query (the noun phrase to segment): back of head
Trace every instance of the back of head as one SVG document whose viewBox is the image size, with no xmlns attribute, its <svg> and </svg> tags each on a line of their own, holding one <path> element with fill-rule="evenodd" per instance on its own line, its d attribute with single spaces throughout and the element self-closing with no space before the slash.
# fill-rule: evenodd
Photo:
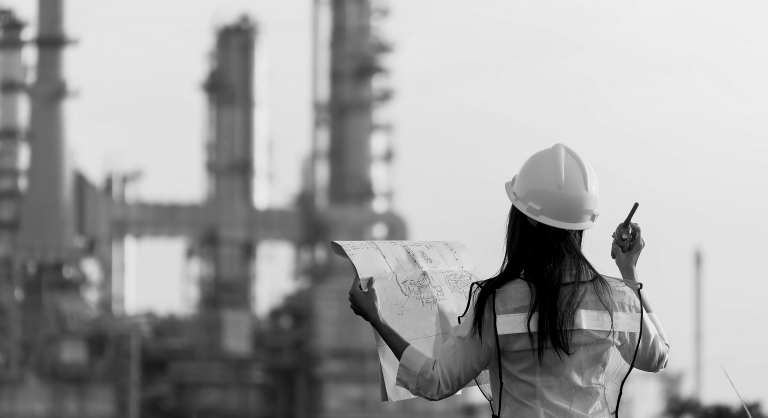
<svg viewBox="0 0 768 418">
<path fill-rule="evenodd" d="M 596 176 L 590 165 L 571 149 L 561 144 L 536 153 L 525 162 L 516 176 L 506 184 L 507 195 L 512 203 L 509 214 L 504 259 L 497 275 L 484 282 L 476 297 L 474 329 L 482 335 L 482 319 L 485 303 L 494 291 L 510 281 L 520 278 L 527 282 L 531 291 L 531 303 L 529 313 L 529 337 L 533 340 L 530 323 L 530 313 L 539 312 L 536 326 L 538 354 L 541 359 L 547 346 L 554 348 L 559 356 L 561 352 L 570 354 L 570 327 L 587 284 L 592 285 L 601 301 L 610 296 L 608 284 L 584 256 L 581 250 L 583 232 L 597 223 L 598 186 Z"/>
</svg>

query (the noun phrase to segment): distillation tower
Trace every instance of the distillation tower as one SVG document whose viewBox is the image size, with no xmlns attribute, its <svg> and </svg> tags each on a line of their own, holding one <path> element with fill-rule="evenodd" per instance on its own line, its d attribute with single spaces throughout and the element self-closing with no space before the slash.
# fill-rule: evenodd
<svg viewBox="0 0 768 418">
<path fill-rule="evenodd" d="M 204 86 L 210 108 L 207 153 L 208 191 L 205 201 L 193 205 L 162 202 L 128 202 L 120 197 L 125 177 L 103 191 L 68 166 L 61 103 L 67 92 L 62 72 L 62 51 L 67 42 L 63 32 L 63 0 L 40 0 L 39 34 L 35 42 L 39 50 L 35 82 L 29 90 L 31 105 L 29 140 L 31 151 L 27 190 L 19 218 L 13 208 L 21 174 L 16 165 L 20 139 L 17 106 L 24 79 L 20 59 L 19 22 L 6 18 L 0 45 L 2 91 L 0 127 L 0 266 L 3 262 L 5 245 L 13 245 L 18 256 L 54 273 L 87 252 L 101 261 L 106 275 L 102 308 L 107 317 L 121 318 L 120 298 L 120 242 L 126 237 L 183 237 L 193 241 L 189 254 L 202 264 L 199 307 L 193 319 L 194 337 L 185 354 L 169 363 L 166 378 L 184 414 L 202 417 L 278 416 L 283 417 L 402 417 L 457 416 L 463 403 L 459 397 L 436 404 L 421 400 L 382 405 L 379 400 L 379 369 L 371 328 L 348 310 L 347 291 L 354 274 L 350 265 L 329 252 L 330 240 L 406 239 L 405 222 L 388 205 L 374 204 L 390 192 L 377 185 L 370 172 L 375 164 L 388 164 L 392 152 L 385 146 L 372 147 L 372 136 L 387 128 L 374 115 L 383 94 L 375 88 L 373 79 L 382 72 L 378 55 L 383 50 L 371 27 L 372 7 L 369 0 L 331 0 L 328 13 L 331 17 L 328 69 L 315 67 L 315 76 L 328 82 L 326 97 L 316 97 L 316 131 L 306 184 L 294 207 L 257 209 L 253 205 L 253 72 L 257 29 L 247 18 L 218 29 L 213 66 Z M 277 323 L 255 324 L 250 296 L 255 274 L 255 251 L 261 240 L 291 241 L 297 250 L 297 274 L 306 278 L 310 285 L 287 299 L 271 316 Z M 95 399 L 107 399 L 101 416 L 116 417 L 114 385 L 89 388 Z M 43 313 L 27 295 L 22 315 L 33 322 Z M 8 288 L 6 276 L 0 278 L 0 290 Z M 75 246 L 75 236 L 80 237 L 86 248 Z M 12 350 L 4 350 L 3 358 L 13 358 Z M 21 219 L 17 236 L 14 222 Z M 22 329 L 37 330 L 32 323 Z"/>
<path fill-rule="evenodd" d="M 64 6 L 62 0 L 40 0 L 38 16 L 38 35 L 35 41 L 38 51 L 37 63 L 35 67 L 35 80 L 30 92 L 30 127 L 28 136 L 31 152 L 28 180 L 29 186 L 24 195 L 19 236 L 19 248 L 29 256 L 46 263 L 71 261 L 75 255 L 74 209 L 73 195 L 74 191 L 73 180 L 74 173 L 67 157 L 67 142 L 64 129 L 62 103 L 68 93 L 63 73 L 63 49 L 68 43 L 64 30 L 63 18 Z"/>
<path fill-rule="evenodd" d="M 4 362 L 0 376 L 0 415 L 19 417 L 67 417 L 84 416 L 115 417 L 119 408 L 116 396 L 118 385 L 112 363 L 89 349 L 88 338 L 101 335 L 90 327 L 91 314 L 80 292 L 84 280 L 78 266 L 82 251 L 76 241 L 75 174 L 67 158 L 67 144 L 64 127 L 63 102 L 68 94 L 63 73 L 63 50 L 67 43 L 63 22 L 64 0 L 40 0 L 38 4 L 37 36 L 29 42 L 20 38 L 24 25 L 9 11 L 0 12 L 0 186 L 0 304 L 5 312 L 0 312 L 0 321 L 9 318 L 14 325 L 2 332 L 0 354 Z M 22 50 L 26 42 L 33 43 L 38 52 L 33 81 L 28 85 L 22 58 Z M 28 98 L 29 120 L 25 127 L 23 102 Z"/>
<path fill-rule="evenodd" d="M 327 3 L 315 2 L 315 55 L 325 52 L 324 36 L 329 35 L 328 59 L 315 58 L 315 130 L 310 174 L 298 209 L 305 214 L 307 228 L 299 246 L 300 273 L 310 276 L 311 287 L 292 296 L 271 314 L 275 324 L 271 331 L 276 343 L 267 350 L 283 367 L 278 369 L 280 388 L 277 393 L 288 393 L 280 403 L 290 407 L 279 409 L 283 417 L 433 417 L 461 416 L 466 401 L 459 397 L 435 403 L 419 399 L 394 403 L 380 403 L 380 370 L 371 327 L 350 312 L 347 293 L 355 273 L 348 261 L 330 254 L 329 240 L 406 239 L 406 228 L 402 218 L 391 210 L 389 189 L 378 184 L 380 180 L 371 175 L 376 164 L 389 164 L 392 155 L 387 143 L 373 146 L 373 138 L 388 133 L 389 127 L 376 113 L 389 94 L 373 81 L 384 73 L 380 55 L 389 49 L 372 27 L 372 16 L 385 14 L 381 4 L 372 4 L 370 0 L 333 0 Z M 322 27 L 323 15 L 330 15 L 330 27 Z M 329 62 L 328 68 L 321 67 L 320 62 Z"/>
<path fill-rule="evenodd" d="M 210 347 L 214 352 L 221 351 L 250 355 L 252 351 L 251 342 L 251 292 L 254 256 L 254 237 L 247 227 L 253 199 L 253 120 L 254 94 L 253 77 L 256 28 L 248 19 L 243 18 L 239 23 L 222 28 L 217 37 L 214 66 L 205 85 L 209 103 L 210 137 L 207 142 L 208 198 L 206 204 L 216 216 L 201 243 L 201 257 L 208 268 L 203 269 L 211 274 L 200 278 L 202 284 L 198 315 L 205 325 L 207 341 L 217 341 L 227 346 Z"/>
<path fill-rule="evenodd" d="M 18 370 L 18 348 L 16 344 L 20 338 L 20 321 L 18 305 L 16 298 L 17 270 L 14 255 L 19 222 L 22 186 L 24 179 L 21 165 L 22 135 L 22 124 L 20 112 L 20 104 L 26 89 L 21 53 L 23 42 L 21 38 L 21 32 L 25 25 L 11 10 L 1 10 L 0 15 L 0 71 L 0 365 L 1 375 L 15 376 Z"/>
</svg>

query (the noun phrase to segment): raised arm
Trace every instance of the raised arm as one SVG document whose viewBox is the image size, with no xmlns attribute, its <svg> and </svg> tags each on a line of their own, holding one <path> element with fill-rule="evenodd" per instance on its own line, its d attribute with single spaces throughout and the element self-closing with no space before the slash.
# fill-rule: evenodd
<svg viewBox="0 0 768 418">
<path fill-rule="evenodd" d="M 649 302 L 646 289 L 639 292 L 642 298 L 644 312 L 643 319 L 643 331 L 635 362 L 635 367 L 641 370 L 649 372 L 657 372 L 666 368 L 669 356 L 670 346 L 664 330 L 657 316 L 654 312 Z"/>
<path fill-rule="evenodd" d="M 632 286 L 638 297 L 642 297 L 642 303 L 644 311 L 643 320 L 643 330 L 640 343 L 635 361 L 635 367 L 643 371 L 658 372 L 666 367 L 668 360 L 670 347 L 665 333 L 658 318 L 651 307 L 645 290 L 639 290 L 636 286 Z M 636 243 L 631 250 L 625 253 L 614 243 L 611 247 L 616 255 L 616 264 L 619 269 L 623 279 L 627 282 L 638 283 L 638 275 L 636 267 L 638 257 L 646 244 L 642 237 L 640 227 L 632 222 L 632 227 L 637 233 Z"/>
</svg>

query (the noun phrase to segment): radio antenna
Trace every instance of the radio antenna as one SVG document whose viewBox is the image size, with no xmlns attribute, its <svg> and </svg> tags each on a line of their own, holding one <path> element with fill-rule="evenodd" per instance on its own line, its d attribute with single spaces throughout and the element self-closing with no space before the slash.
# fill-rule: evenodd
<svg viewBox="0 0 768 418">
<path fill-rule="evenodd" d="M 639 205 L 639 203 L 635 202 L 628 216 L 624 222 L 622 226 L 624 227 L 622 228 L 627 228 L 635 212 Z"/>
</svg>

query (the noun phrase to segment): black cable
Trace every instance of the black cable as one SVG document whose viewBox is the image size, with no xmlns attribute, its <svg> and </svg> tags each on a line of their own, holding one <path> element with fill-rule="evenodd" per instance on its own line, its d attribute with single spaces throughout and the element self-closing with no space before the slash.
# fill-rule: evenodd
<svg viewBox="0 0 768 418">
<path fill-rule="evenodd" d="M 637 291 L 640 302 L 640 328 L 635 352 L 630 367 L 621 384 L 618 398 L 617 399 L 616 409 L 615 413 L 617 418 L 618 418 L 619 407 L 624 385 L 629 375 L 633 369 L 635 361 L 640 344 L 642 336 L 643 324 L 643 303 L 641 293 L 640 291 L 643 287 L 642 283 L 638 282 L 638 287 Z"/>
<path fill-rule="evenodd" d="M 499 415 L 493 415 L 492 413 L 492 418 L 499 418 L 502 406 L 502 397 L 503 381 L 501 371 L 501 359 L 498 332 L 496 323 L 497 321 L 496 307 L 495 300 L 496 293 L 494 290 L 493 299 L 494 328 L 496 341 L 497 355 L 498 367 L 499 389 L 499 399 L 498 403 L 499 407 Z M 491 405 L 492 410 L 493 412 L 493 405 Z"/>
</svg>

